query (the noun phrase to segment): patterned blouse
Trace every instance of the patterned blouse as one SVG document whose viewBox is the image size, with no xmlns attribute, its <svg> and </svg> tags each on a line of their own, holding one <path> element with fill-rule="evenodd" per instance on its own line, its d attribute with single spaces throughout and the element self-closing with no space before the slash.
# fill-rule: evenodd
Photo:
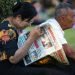
<svg viewBox="0 0 75 75">
<path fill-rule="evenodd" d="M 0 60 L 3 60 L 8 59 L 12 54 L 13 56 L 15 52 L 18 48 L 17 44 L 18 38 L 18 34 L 16 28 L 12 25 L 10 25 L 8 21 L 3 21 L 0 25 Z"/>
</svg>

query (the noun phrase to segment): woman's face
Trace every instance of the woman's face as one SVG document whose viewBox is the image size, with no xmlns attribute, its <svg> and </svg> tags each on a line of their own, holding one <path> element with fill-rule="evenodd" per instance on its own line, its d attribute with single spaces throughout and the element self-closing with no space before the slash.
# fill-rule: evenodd
<svg viewBox="0 0 75 75">
<path fill-rule="evenodd" d="M 18 16 L 14 18 L 13 22 L 16 28 L 20 29 L 24 29 L 26 27 L 31 25 L 31 21 L 27 21 L 29 20 L 27 19 L 22 20 L 20 16 Z M 33 19 L 32 18 L 32 20 L 33 20 Z"/>
</svg>

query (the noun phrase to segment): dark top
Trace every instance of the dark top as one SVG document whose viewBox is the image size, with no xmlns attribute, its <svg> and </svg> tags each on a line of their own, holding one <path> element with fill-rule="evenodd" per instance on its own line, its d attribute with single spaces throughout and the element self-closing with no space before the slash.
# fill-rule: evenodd
<svg viewBox="0 0 75 75">
<path fill-rule="evenodd" d="M 8 21 L 3 21 L 0 25 L 0 52 L 5 52 L 6 53 L 8 57 L 14 54 L 15 52 L 18 48 L 17 44 L 18 38 L 18 34 L 16 28 L 12 25 L 10 25 Z"/>
</svg>

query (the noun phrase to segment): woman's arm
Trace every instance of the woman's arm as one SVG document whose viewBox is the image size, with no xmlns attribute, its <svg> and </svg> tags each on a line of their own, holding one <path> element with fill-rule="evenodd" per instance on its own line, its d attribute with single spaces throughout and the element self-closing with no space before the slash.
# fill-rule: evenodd
<svg viewBox="0 0 75 75">
<path fill-rule="evenodd" d="M 24 56 L 25 58 L 25 54 L 26 55 L 28 50 L 34 41 L 35 40 L 39 38 L 43 33 L 43 31 L 42 33 L 39 27 L 35 28 L 30 32 L 30 33 L 29 37 L 22 47 L 17 50 L 14 55 L 15 56 L 11 56 L 9 59 L 10 62 L 15 64 L 19 62 L 19 61 L 23 59 Z"/>
</svg>

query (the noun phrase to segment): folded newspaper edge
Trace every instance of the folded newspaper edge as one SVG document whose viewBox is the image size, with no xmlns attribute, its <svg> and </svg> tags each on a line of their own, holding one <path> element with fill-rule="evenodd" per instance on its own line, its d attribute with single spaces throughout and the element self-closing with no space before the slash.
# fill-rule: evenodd
<svg viewBox="0 0 75 75">
<path fill-rule="evenodd" d="M 68 60 L 62 47 L 62 45 L 61 45 L 57 35 L 56 34 L 50 24 L 45 22 L 45 23 L 40 24 L 39 27 L 42 27 L 40 28 L 44 31 L 44 35 L 41 36 L 38 40 L 34 41 L 34 42 L 28 51 L 27 55 L 26 55 L 24 59 L 23 57 L 24 63 L 26 66 L 31 64 L 49 55 L 56 59 L 58 61 L 65 64 L 69 64 Z M 18 43 L 18 47 L 21 47 L 27 39 L 29 34 L 29 31 L 24 30 L 24 32 L 19 36 Z"/>
</svg>

